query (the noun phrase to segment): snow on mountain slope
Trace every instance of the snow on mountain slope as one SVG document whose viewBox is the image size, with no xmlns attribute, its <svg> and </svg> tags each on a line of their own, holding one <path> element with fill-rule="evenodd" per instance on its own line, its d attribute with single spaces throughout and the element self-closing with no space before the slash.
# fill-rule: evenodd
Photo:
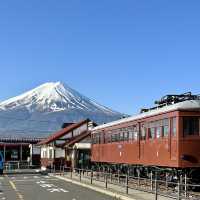
<svg viewBox="0 0 200 200">
<path fill-rule="evenodd" d="M 14 133 L 17 128 L 19 134 L 20 130 L 26 135 L 33 135 L 35 131 L 39 136 L 41 132 L 48 135 L 50 131 L 59 129 L 63 122 L 68 122 L 77 121 L 85 118 L 89 118 L 93 120 L 98 123 L 102 123 L 107 122 L 121 118 L 122 114 L 114 111 L 106 107 L 101 105 L 90 99 L 81 94 L 68 86 L 60 82 L 50 82 L 42 85 L 36 88 L 16 97 L 7 100 L 0 103 L 0 134 L 5 134 L 9 135 L 10 132 Z M 46 123 L 41 123 L 45 119 Z M 55 123 L 50 123 L 53 121 Z M 12 128 L 15 127 L 15 130 Z"/>
<path fill-rule="evenodd" d="M 25 106 L 31 113 L 31 111 L 35 111 L 35 109 L 41 111 L 48 111 L 50 112 L 61 111 L 69 109 L 78 109 L 90 111 L 101 111 L 110 114 L 116 114 L 113 111 L 97 103 L 82 95 L 76 91 L 66 85 L 65 85 L 60 82 L 49 82 L 51 83 L 46 83 L 34 89 L 19 96 L 10 99 L 1 103 L 0 104 L 0 109 L 16 109 L 14 108 Z"/>
</svg>

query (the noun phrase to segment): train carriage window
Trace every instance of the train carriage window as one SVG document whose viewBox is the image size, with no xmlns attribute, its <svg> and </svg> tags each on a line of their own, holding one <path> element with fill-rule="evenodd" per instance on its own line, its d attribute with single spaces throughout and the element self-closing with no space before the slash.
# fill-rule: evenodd
<svg viewBox="0 0 200 200">
<path fill-rule="evenodd" d="M 156 127 L 156 138 L 160 138 L 162 135 L 161 136 L 162 127 L 160 126 L 158 127 Z"/>
<path fill-rule="evenodd" d="M 177 129 L 176 126 L 176 117 L 175 117 L 173 118 L 172 119 L 172 136 L 176 136 Z"/>
<path fill-rule="evenodd" d="M 127 141 L 129 139 L 128 134 L 128 132 L 124 130 L 123 129 L 124 135 L 124 141 Z"/>
<path fill-rule="evenodd" d="M 114 133 L 112 131 L 111 136 L 111 142 L 114 142 L 115 140 Z"/>
<path fill-rule="evenodd" d="M 154 139 L 155 137 L 155 122 L 150 122 L 149 125 L 149 139 Z"/>
<path fill-rule="evenodd" d="M 162 121 L 163 125 L 162 123 L 163 131 L 163 137 L 168 137 L 169 133 L 169 119 L 163 119 Z"/>
<path fill-rule="evenodd" d="M 132 133 L 129 128 L 128 130 L 127 128 L 128 135 L 128 139 L 131 140 L 132 140 Z"/>
<path fill-rule="evenodd" d="M 120 141 L 124 141 L 124 134 L 121 130 L 120 133 Z"/>
<path fill-rule="evenodd" d="M 158 121 L 156 121 L 156 138 L 158 138 L 162 137 L 162 121 L 160 120 Z"/>
<path fill-rule="evenodd" d="M 142 124 L 141 127 L 141 131 L 140 138 L 141 140 L 145 140 L 146 138 L 146 128 L 145 124 Z"/>
<path fill-rule="evenodd" d="M 134 125 L 136 126 L 133 126 L 133 139 L 136 140 L 138 139 L 138 126 Z"/>
<path fill-rule="evenodd" d="M 129 135 L 129 140 L 133 140 L 133 134 L 134 136 L 133 127 L 129 127 L 128 129 Z"/>
<path fill-rule="evenodd" d="M 183 117 L 183 132 L 185 136 L 190 135 L 199 135 L 199 117 Z"/>
</svg>

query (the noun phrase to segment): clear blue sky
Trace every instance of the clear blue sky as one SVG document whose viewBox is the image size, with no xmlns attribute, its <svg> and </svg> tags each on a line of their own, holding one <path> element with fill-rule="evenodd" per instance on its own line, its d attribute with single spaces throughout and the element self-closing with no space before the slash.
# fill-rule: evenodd
<svg viewBox="0 0 200 200">
<path fill-rule="evenodd" d="M 1 75 L 0 84 L 0 100 L 7 99 L 48 81 L 62 81 L 89 97 L 116 110 L 133 115 L 142 107 L 152 105 L 154 100 L 168 93 L 178 93 L 192 90 L 195 93 L 200 93 L 200 0 L 191 1 L 185 0 L 104 0 L 98 1 L 90 0 L 7 0 L 0 3 L 0 71 Z"/>
</svg>

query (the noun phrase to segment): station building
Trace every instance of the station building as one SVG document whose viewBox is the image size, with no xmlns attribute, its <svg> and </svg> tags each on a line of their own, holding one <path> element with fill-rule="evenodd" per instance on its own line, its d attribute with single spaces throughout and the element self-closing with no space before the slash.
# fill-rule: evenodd
<svg viewBox="0 0 200 200">
<path fill-rule="evenodd" d="M 75 168 L 82 167 L 89 167 L 90 165 L 91 140 L 91 129 L 97 125 L 90 120 L 86 119 L 77 123 L 67 123 L 62 126 L 62 129 L 45 139 L 38 143 L 38 146 L 40 146 L 41 151 L 41 165 L 43 169 L 50 168 L 63 166 Z"/>
<path fill-rule="evenodd" d="M 22 138 L 6 137 L 2 137 L 4 138 L 0 138 L 0 150 L 3 156 L 4 160 L 4 162 L 28 162 L 33 165 L 35 164 L 39 165 L 40 163 L 40 149 L 34 145 L 36 144 L 42 140 L 44 138 Z"/>
</svg>

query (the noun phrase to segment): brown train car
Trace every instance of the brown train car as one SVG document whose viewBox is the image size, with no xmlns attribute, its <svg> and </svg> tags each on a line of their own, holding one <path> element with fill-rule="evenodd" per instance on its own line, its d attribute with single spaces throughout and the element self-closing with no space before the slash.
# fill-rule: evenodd
<svg viewBox="0 0 200 200">
<path fill-rule="evenodd" d="M 116 165 L 121 164 L 121 165 L 168 168 L 179 169 L 200 169 L 200 101 L 198 96 L 194 96 L 189 93 L 189 95 L 180 95 L 180 99 L 178 95 L 172 95 L 167 97 L 168 101 L 159 101 L 161 102 L 158 106 L 148 110 L 135 116 L 126 118 L 106 124 L 100 125 L 93 129 L 92 134 L 92 148 L 91 159 L 93 163 L 109 165 L 109 164 Z M 175 101 L 178 97 L 179 101 L 175 102 Z"/>
</svg>

